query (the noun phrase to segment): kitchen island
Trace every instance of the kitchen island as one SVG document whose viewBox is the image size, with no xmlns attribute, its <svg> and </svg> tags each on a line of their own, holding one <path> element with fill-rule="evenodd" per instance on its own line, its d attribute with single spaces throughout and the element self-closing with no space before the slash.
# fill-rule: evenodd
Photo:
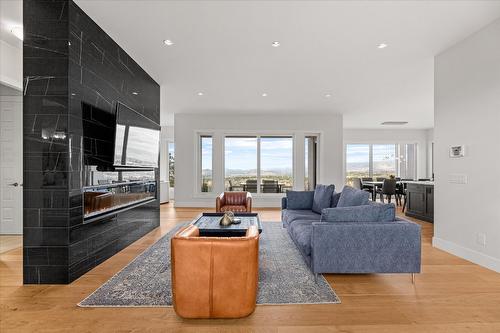
<svg viewBox="0 0 500 333">
<path fill-rule="evenodd" d="M 408 181 L 407 184 L 407 205 L 405 215 L 426 221 L 433 222 L 434 216 L 434 182 L 430 181 Z"/>
</svg>

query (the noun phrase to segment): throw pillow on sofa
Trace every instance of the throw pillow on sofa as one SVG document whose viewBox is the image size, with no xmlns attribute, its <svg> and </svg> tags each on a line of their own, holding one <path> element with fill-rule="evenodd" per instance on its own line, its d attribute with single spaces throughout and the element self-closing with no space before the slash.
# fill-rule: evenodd
<svg viewBox="0 0 500 333">
<path fill-rule="evenodd" d="M 349 186 L 344 186 L 344 187 L 341 193 L 337 207 L 348 207 L 364 205 L 368 205 L 369 199 L 370 194 L 366 191 L 359 190 Z"/>
<path fill-rule="evenodd" d="M 332 196 L 330 208 L 334 208 L 337 207 L 341 194 L 341 191 L 340 193 L 334 192 Z"/>
<path fill-rule="evenodd" d="M 325 185 L 317 184 L 314 193 L 312 208 L 312 211 L 320 214 L 324 208 L 329 208 L 331 204 L 332 196 L 335 190 L 335 185 Z"/>
<path fill-rule="evenodd" d="M 393 203 L 389 204 L 363 205 L 357 206 L 332 208 L 324 209 L 321 216 L 321 222 L 391 222 L 395 220 L 395 207 Z M 392 218 L 391 215 L 391 210 L 392 212 Z"/>
<path fill-rule="evenodd" d="M 286 203 L 287 201 L 286 207 L 287 209 L 298 210 L 311 210 L 312 204 L 313 206 L 314 191 L 287 191 L 286 196 Z"/>
</svg>

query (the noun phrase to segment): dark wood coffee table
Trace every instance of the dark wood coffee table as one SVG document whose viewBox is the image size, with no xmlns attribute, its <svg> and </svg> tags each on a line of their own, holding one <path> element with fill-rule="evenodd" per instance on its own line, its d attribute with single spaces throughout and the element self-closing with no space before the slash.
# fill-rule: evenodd
<svg viewBox="0 0 500 333">
<path fill-rule="evenodd" d="M 258 228 L 260 234 L 262 231 L 262 225 L 258 213 L 234 213 L 235 217 L 240 218 L 242 223 L 238 224 L 232 224 L 229 226 L 221 226 L 219 222 L 224 213 L 202 213 L 193 220 L 192 224 L 198 227 L 200 231 L 200 236 L 225 237 L 238 237 L 245 236 L 247 229 L 251 226 L 255 224 Z"/>
</svg>

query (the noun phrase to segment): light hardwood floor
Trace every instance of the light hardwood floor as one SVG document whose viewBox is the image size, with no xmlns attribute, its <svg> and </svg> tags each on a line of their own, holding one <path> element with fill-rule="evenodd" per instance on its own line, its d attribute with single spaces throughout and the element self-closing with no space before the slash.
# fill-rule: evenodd
<svg viewBox="0 0 500 333">
<path fill-rule="evenodd" d="M 23 242 L 22 235 L 0 235 L 0 254 L 17 248 L 22 247 Z"/>
<path fill-rule="evenodd" d="M 343 304 L 269 306 L 258 306 L 254 314 L 247 318 L 236 320 L 184 320 L 176 316 L 172 308 L 80 308 L 75 305 L 92 292 L 163 235 L 176 224 L 189 220 L 205 209 L 174 208 L 170 204 L 161 206 L 161 226 L 69 285 L 22 285 L 22 249 L 15 249 L 0 255 L 0 332 L 184 332 L 416 332 L 500 332 L 500 274 L 491 271 L 431 247 L 432 224 L 422 222 L 423 230 L 423 272 L 416 277 L 416 284 L 412 286 L 409 274 L 368 275 L 325 275 L 341 299 Z M 276 209 L 257 209 L 264 221 L 278 221 L 281 213 Z"/>
</svg>

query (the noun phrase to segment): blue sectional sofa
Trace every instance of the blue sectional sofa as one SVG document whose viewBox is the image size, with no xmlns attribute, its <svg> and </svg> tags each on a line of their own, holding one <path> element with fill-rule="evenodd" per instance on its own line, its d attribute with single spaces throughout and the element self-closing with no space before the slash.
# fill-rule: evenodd
<svg viewBox="0 0 500 333">
<path fill-rule="evenodd" d="M 333 193 L 329 208 L 322 209 L 320 214 L 312 210 L 312 205 L 314 198 L 314 191 L 289 192 L 282 200 L 282 223 L 297 246 L 313 273 L 419 273 L 421 268 L 421 231 L 420 225 L 395 216 L 395 208 L 393 204 L 383 204 L 366 201 L 351 207 L 344 204 L 342 208 L 337 206 L 343 194 L 346 198 L 349 194 L 364 195 L 349 187 L 345 196 L 346 189 L 339 193 Z"/>
</svg>

